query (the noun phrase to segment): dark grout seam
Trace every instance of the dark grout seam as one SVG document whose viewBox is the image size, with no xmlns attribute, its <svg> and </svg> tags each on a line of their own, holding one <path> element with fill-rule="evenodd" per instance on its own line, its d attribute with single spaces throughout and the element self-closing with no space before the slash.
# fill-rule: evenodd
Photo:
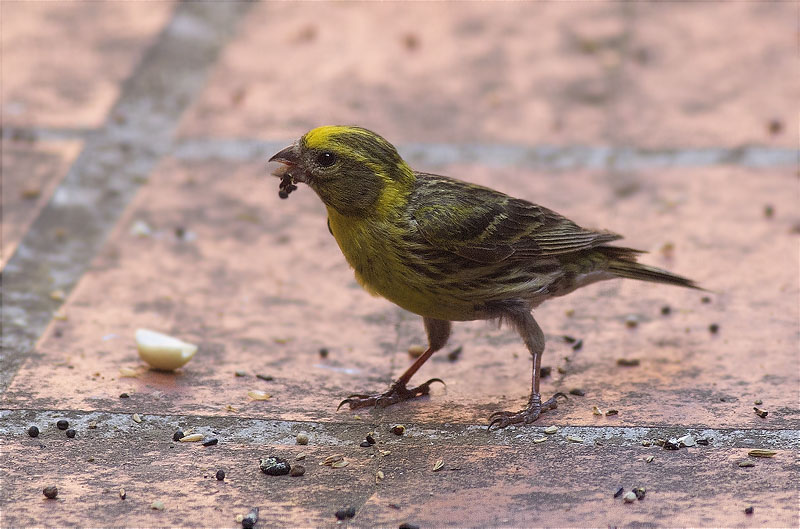
<svg viewBox="0 0 800 529">
<path fill-rule="evenodd" d="M 57 289 L 68 294 L 83 274 L 127 205 L 160 159 L 171 151 L 174 133 L 183 112 L 205 84 L 207 73 L 251 4 L 247 2 L 181 2 L 176 7 L 169 22 L 122 88 L 120 97 L 111 110 L 105 125 L 99 130 L 87 132 L 85 146 L 48 203 L 26 234 L 2 272 L 2 337 L 0 341 L 0 393 L 7 388 L 25 357 L 33 353 L 34 346 L 61 303 L 48 295 Z M 86 131 L 73 131 L 73 135 Z"/>
</svg>

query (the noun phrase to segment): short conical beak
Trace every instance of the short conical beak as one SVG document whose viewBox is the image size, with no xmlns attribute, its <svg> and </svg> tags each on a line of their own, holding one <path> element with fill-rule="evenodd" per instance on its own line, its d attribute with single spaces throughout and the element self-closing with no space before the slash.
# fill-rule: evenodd
<svg viewBox="0 0 800 529">
<path fill-rule="evenodd" d="M 268 162 L 277 162 L 289 165 L 298 165 L 300 161 L 299 149 L 297 144 L 293 144 L 277 153 L 270 158 Z"/>
</svg>

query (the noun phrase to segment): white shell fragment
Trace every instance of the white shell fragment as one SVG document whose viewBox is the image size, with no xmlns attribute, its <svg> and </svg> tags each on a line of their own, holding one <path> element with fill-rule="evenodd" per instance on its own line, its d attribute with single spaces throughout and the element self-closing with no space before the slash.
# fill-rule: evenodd
<svg viewBox="0 0 800 529">
<path fill-rule="evenodd" d="M 197 346 L 158 332 L 146 329 L 137 329 L 135 336 L 140 357 L 153 368 L 160 370 L 170 371 L 185 365 L 197 352 Z"/>
</svg>

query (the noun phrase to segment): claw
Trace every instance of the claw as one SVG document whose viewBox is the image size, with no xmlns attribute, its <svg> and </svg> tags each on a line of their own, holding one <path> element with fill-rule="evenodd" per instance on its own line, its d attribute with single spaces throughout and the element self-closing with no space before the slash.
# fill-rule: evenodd
<svg viewBox="0 0 800 529">
<path fill-rule="evenodd" d="M 438 378 L 432 378 L 424 383 L 409 389 L 400 381 L 395 382 L 385 393 L 372 395 L 366 394 L 353 394 L 341 401 L 337 407 L 337 411 L 346 404 L 352 409 L 371 406 L 375 406 L 383 408 L 402 401 L 430 394 L 430 383 L 439 382 L 446 386 L 445 382 Z"/>
</svg>

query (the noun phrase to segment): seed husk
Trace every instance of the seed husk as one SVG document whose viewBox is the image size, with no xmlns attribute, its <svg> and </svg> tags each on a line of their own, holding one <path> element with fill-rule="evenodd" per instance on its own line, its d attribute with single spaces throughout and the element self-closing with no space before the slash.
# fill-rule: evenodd
<svg viewBox="0 0 800 529">
<path fill-rule="evenodd" d="M 624 502 L 627 503 L 632 503 L 636 501 L 637 497 L 635 493 L 633 492 L 627 492 L 623 497 Z"/>
<path fill-rule="evenodd" d="M 68 421 L 64 419 L 60 419 L 62 420 L 57 421 L 56 425 L 59 430 L 64 430 L 68 429 L 69 425 Z"/>
<path fill-rule="evenodd" d="M 123 500 L 126 499 L 127 494 L 124 488 L 120 488 L 118 492 L 119 498 Z"/>
<path fill-rule="evenodd" d="M 748 452 L 748 456 L 755 457 L 766 458 L 770 458 L 777 454 L 777 452 L 773 450 L 767 449 L 753 449 Z"/>
<path fill-rule="evenodd" d="M 142 421 L 142 420 L 138 413 L 134 413 L 132 416 L 132 420 L 137 423 L 141 423 Z"/>
<path fill-rule="evenodd" d="M 305 460 L 306 456 L 304 453 L 300 453 L 295 457 L 295 461 L 300 461 Z"/>
<path fill-rule="evenodd" d="M 565 335 L 564 334 L 563 339 L 566 343 L 571 344 L 575 343 L 577 340 L 576 338 L 569 335 Z"/>
<path fill-rule="evenodd" d="M 327 458 L 318 465 L 322 466 L 330 466 L 335 463 L 343 460 L 344 456 L 340 454 L 335 454 L 337 455 L 333 455 L 326 457 Z"/>
<path fill-rule="evenodd" d="M 237 514 L 234 519 L 237 523 L 241 523 L 243 521 L 244 517 L 245 516 L 241 514 Z"/>
<path fill-rule="evenodd" d="M 272 375 L 256 374 L 256 378 L 266 381 L 273 381 L 274 379 L 274 377 Z"/>
<path fill-rule="evenodd" d="M 677 439 L 672 438 L 664 442 L 663 447 L 664 449 L 669 450 L 677 450 L 680 448 L 680 444 Z"/>
<path fill-rule="evenodd" d="M 119 395 L 120 400 L 121 399 L 126 399 L 130 397 L 130 395 L 126 392 L 124 392 Z"/>
<path fill-rule="evenodd" d="M 755 414 L 762 418 L 766 418 L 769 412 L 765 410 L 761 409 L 757 407 L 752 408 L 754 409 Z"/>
<path fill-rule="evenodd" d="M 291 470 L 291 466 L 286 459 L 275 456 L 271 456 L 266 458 L 260 459 L 259 464 L 261 471 L 268 475 L 275 476 L 279 476 L 289 474 Z"/>
<path fill-rule="evenodd" d="M 309 439 L 308 435 L 304 433 L 300 433 L 296 435 L 296 443 L 299 445 L 308 445 Z"/>
<path fill-rule="evenodd" d="M 643 440 L 641 444 L 642 444 L 642 446 L 648 447 L 652 445 L 652 442 L 649 440 Z"/>
<path fill-rule="evenodd" d="M 50 499 L 54 499 L 56 498 L 58 494 L 58 490 L 56 486 L 52 485 L 48 486 L 47 486 L 43 489 L 43 493 L 46 498 Z"/>
<path fill-rule="evenodd" d="M 90 421 L 88 424 L 88 429 L 96 429 L 97 427 L 97 421 Z"/>
<path fill-rule="evenodd" d="M 385 479 L 385 477 L 384 472 L 379 470 L 379 471 L 376 472 L 376 483 Z"/>
<path fill-rule="evenodd" d="M 576 436 L 569 435 L 565 438 L 570 442 L 579 443 L 583 443 L 584 441 L 584 439 Z"/>
<path fill-rule="evenodd" d="M 441 470 L 444 466 L 444 463 L 442 459 L 440 459 L 436 461 L 433 467 L 433 472 L 437 472 Z"/>
<path fill-rule="evenodd" d="M 373 432 L 371 432 L 367 434 L 365 438 L 365 441 L 371 445 L 373 445 L 377 442 L 376 441 L 374 437 Z"/>
<path fill-rule="evenodd" d="M 33 438 L 39 437 L 38 436 L 40 432 L 37 426 L 33 425 L 35 426 L 30 426 L 27 431 L 28 435 Z"/>
<path fill-rule="evenodd" d="M 680 446 L 683 447 L 692 447 L 697 445 L 697 443 L 695 439 L 690 434 L 686 434 L 677 440 Z"/>
<path fill-rule="evenodd" d="M 763 403 L 762 399 L 756 399 L 754 402 L 755 405 L 762 405 Z"/>
<path fill-rule="evenodd" d="M 646 491 L 645 487 L 638 486 L 640 487 L 635 487 L 632 491 L 635 495 L 637 499 L 637 500 L 641 500 L 645 498 Z"/>
<path fill-rule="evenodd" d="M 448 353 L 447 357 L 449 361 L 453 362 L 457 361 L 460 356 L 460 355 L 463 350 L 463 346 L 458 346 L 458 347 Z"/>
<path fill-rule="evenodd" d="M 615 493 L 614 496 L 614 498 L 618 498 L 619 497 L 624 493 L 624 487 L 620 487 Z"/>
<path fill-rule="evenodd" d="M 330 466 L 333 468 L 343 468 L 349 465 L 349 462 L 346 460 L 342 460 L 332 463 Z"/>
<path fill-rule="evenodd" d="M 548 438 L 546 437 L 540 437 L 542 438 L 537 438 L 533 439 L 533 442 L 539 444 L 537 443 L 541 443 L 547 441 Z"/>
<path fill-rule="evenodd" d="M 738 466 L 743 468 L 750 467 L 754 467 L 755 465 L 754 461 L 748 460 L 743 460 L 738 463 Z"/>
<path fill-rule="evenodd" d="M 558 427 L 554 425 L 550 425 L 552 426 L 549 426 L 544 429 L 544 433 L 550 435 L 550 434 L 554 434 L 558 431 Z"/>
<path fill-rule="evenodd" d="M 163 501 L 157 500 L 151 503 L 151 509 L 156 510 L 162 511 L 165 510 L 165 505 Z"/>
<path fill-rule="evenodd" d="M 251 399 L 256 400 L 269 400 L 271 397 L 271 395 L 263 391 L 257 390 L 250 390 L 247 394 Z"/>
<path fill-rule="evenodd" d="M 650 455 L 646 456 L 645 460 L 647 463 L 651 463 L 654 459 L 654 457 L 653 455 Z"/>
<path fill-rule="evenodd" d="M 619 358 L 617 361 L 617 365 L 622 366 L 631 367 L 640 365 L 640 360 L 635 358 Z"/>
<path fill-rule="evenodd" d="M 306 468 L 302 465 L 293 465 L 290 471 L 290 476 L 295 477 L 299 477 L 304 475 Z"/>
<path fill-rule="evenodd" d="M 404 435 L 406 429 L 404 425 L 398 424 L 392 427 L 391 431 L 396 435 L 400 436 Z"/>
<path fill-rule="evenodd" d="M 635 315 L 630 315 L 626 317 L 625 324 L 628 328 L 634 328 L 638 326 L 639 320 L 637 316 Z"/>
<path fill-rule="evenodd" d="M 572 395 L 581 396 L 585 396 L 585 392 L 583 389 L 579 388 L 574 388 L 569 391 L 569 393 Z"/>
<path fill-rule="evenodd" d="M 235 377 L 243 377 L 247 376 L 247 373 L 245 371 L 241 370 L 238 370 L 234 372 Z"/>
<path fill-rule="evenodd" d="M 578 351 L 582 349 L 583 345 L 583 339 L 578 339 L 578 341 L 573 344 L 572 347 L 573 351 Z"/>
<path fill-rule="evenodd" d="M 408 353 L 411 357 L 416 358 L 420 357 L 426 350 L 427 349 L 423 346 L 417 345 L 413 345 L 408 348 Z"/>
<path fill-rule="evenodd" d="M 602 410 L 598 407 L 593 405 L 592 410 L 593 415 L 598 416 L 604 415 L 603 414 Z"/>
<path fill-rule="evenodd" d="M 195 442 L 200 441 L 204 438 L 203 434 L 197 433 L 193 434 L 190 434 L 183 437 L 178 440 L 181 442 Z"/>
<path fill-rule="evenodd" d="M 615 409 L 610 409 L 606 411 L 605 415 L 608 416 L 614 416 L 619 414 L 619 411 Z"/>
<path fill-rule="evenodd" d="M 218 439 L 216 438 L 208 438 L 204 440 L 203 439 L 202 445 L 207 447 L 212 446 L 218 444 Z"/>
</svg>

